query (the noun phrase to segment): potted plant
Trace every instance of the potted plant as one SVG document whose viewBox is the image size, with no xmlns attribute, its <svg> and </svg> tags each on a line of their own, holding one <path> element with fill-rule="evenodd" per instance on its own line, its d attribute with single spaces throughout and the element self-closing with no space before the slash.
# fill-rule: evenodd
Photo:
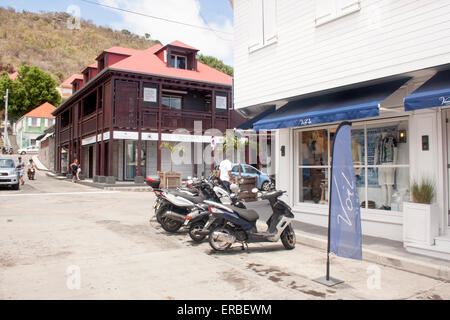
<svg viewBox="0 0 450 320">
<path fill-rule="evenodd" d="M 170 152 L 170 171 L 168 172 L 160 172 L 159 174 L 162 188 L 167 188 L 176 187 L 180 185 L 181 185 L 181 172 L 174 172 L 173 169 L 173 157 L 174 153 L 182 151 L 183 152 L 184 152 L 184 148 L 179 146 L 174 146 L 167 142 L 165 142 L 160 145 L 160 149 L 168 149 Z"/>
<path fill-rule="evenodd" d="M 434 239 L 439 233 L 439 212 L 436 202 L 433 202 L 436 192 L 435 184 L 431 179 L 423 178 L 420 183 L 416 181 L 412 183 L 411 188 L 412 202 L 404 202 L 403 211 L 403 237 L 404 247 L 409 244 L 428 245 L 434 245 Z"/>
</svg>

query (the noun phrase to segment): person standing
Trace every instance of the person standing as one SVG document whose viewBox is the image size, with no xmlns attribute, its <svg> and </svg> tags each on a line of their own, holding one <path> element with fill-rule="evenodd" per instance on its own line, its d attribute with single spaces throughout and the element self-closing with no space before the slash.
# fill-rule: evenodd
<svg viewBox="0 0 450 320">
<path fill-rule="evenodd" d="M 231 156 L 227 155 L 225 159 L 220 163 L 219 168 L 219 176 L 222 183 L 227 189 L 228 192 L 230 192 L 230 184 L 233 179 L 231 172 L 232 168 L 232 164 L 230 160 Z"/>
<path fill-rule="evenodd" d="M 72 171 L 72 180 L 73 184 L 76 180 L 79 180 L 78 175 L 78 167 L 79 169 L 78 159 L 75 159 L 73 163 L 70 166 L 70 167 Z"/>
<path fill-rule="evenodd" d="M 25 166 L 25 164 L 22 160 L 22 157 L 18 157 L 18 166 L 17 164 L 16 168 L 19 178 L 20 184 L 23 185 L 24 185 L 25 182 L 23 178 Z"/>
</svg>

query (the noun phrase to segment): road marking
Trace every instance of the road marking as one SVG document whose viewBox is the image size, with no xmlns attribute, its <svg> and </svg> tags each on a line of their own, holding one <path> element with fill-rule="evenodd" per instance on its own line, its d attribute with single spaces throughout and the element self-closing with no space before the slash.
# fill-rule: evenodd
<svg viewBox="0 0 450 320">
<path fill-rule="evenodd" d="M 76 192 L 56 193 L 26 193 L 6 194 L 0 194 L 0 197 L 5 197 L 24 196 L 39 196 L 58 195 L 76 195 L 85 194 L 83 195 L 90 194 L 104 194 L 119 193 L 122 191 L 107 191 L 91 192 L 85 191 L 87 192 Z"/>
</svg>

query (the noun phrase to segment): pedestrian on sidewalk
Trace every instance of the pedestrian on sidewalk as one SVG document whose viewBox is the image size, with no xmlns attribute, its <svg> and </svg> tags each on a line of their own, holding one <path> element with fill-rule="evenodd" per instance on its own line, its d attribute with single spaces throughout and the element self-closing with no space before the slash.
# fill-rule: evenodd
<svg viewBox="0 0 450 320">
<path fill-rule="evenodd" d="M 22 157 L 18 157 L 18 165 L 16 167 L 17 172 L 19 177 L 19 181 L 21 185 L 25 185 L 23 184 L 25 183 L 23 178 L 24 172 L 25 164 L 22 160 Z"/>
<path fill-rule="evenodd" d="M 79 180 L 78 173 L 79 175 L 79 170 L 78 170 L 80 167 L 78 161 L 78 159 L 75 159 L 73 163 L 70 166 L 70 167 L 72 171 L 72 182 L 74 183 Z"/>
<path fill-rule="evenodd" d="M 227 154 L 225 159 L 220 163 L 219 168 L 219 176 L 223 186 L 227 189 L 228 192 L 232 192 L 230 190 L 230 185 L 233 180 L 234 180 L 232 175 L 231 172 L 232 169 L 231 156 Z"/>
</svg>

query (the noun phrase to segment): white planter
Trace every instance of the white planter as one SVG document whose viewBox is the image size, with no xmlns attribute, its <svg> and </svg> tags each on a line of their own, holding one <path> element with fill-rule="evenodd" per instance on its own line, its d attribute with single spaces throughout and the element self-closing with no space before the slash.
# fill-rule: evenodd
<svg viewBox="0 0 450 320">
<path fill-rule="evenodd" d="M 428 245 L 434 245 L 434 240 L 439 234 L 439 214 L 437 204 L 424 204 L 409 202 L 403 202 L 403 241 L 405 247 L 409 244 Z"/>
</svg>

